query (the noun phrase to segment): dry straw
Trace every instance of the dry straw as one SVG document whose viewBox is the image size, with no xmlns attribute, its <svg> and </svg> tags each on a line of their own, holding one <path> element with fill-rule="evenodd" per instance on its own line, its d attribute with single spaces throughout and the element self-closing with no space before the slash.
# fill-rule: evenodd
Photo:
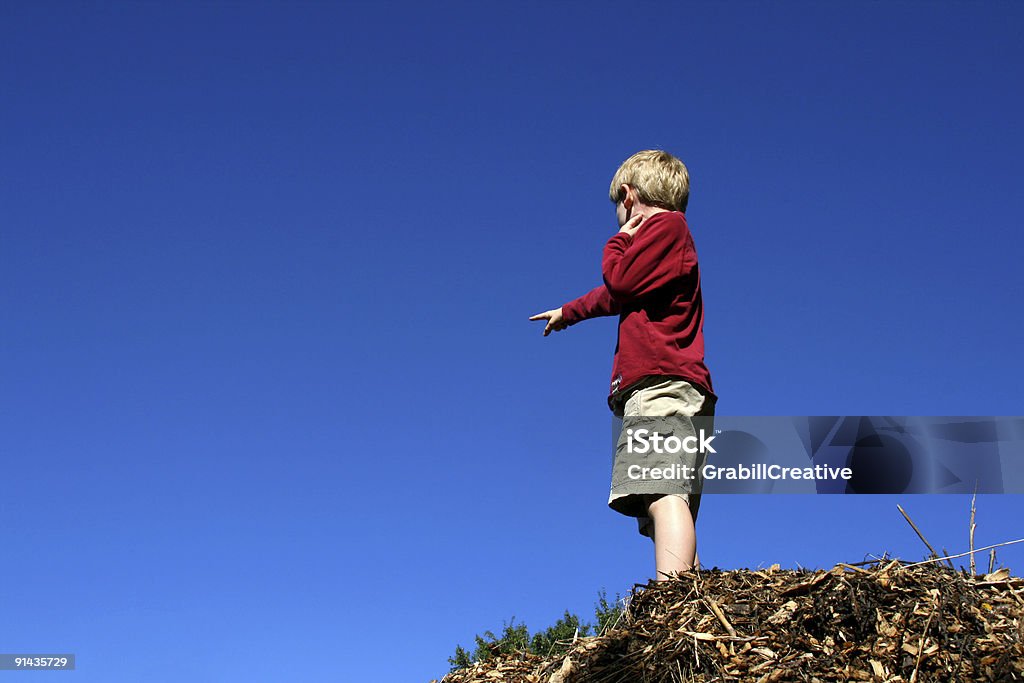
<svg viewBox="0 0 1024 683">
<path fill-rule="evenodd" d="M 526 653 L 496 657 L 445 675 L 443 683 L 494 683 L 501 680 L 534 683 L 740 683 L 862 681 L 917 683 L 960 681 L 1024 681 L 1024 579 L 1012 576 L 1006 568 L 980 575 L 950 567 L 938 563 L 1022 540 L 974 548 L 974 503 L 972 499 L 969 551 L 940 557 L 901 506 L 900 511 L 932 554 L 925 562 L 907 563 L 885 556 L 863 562 L 838 564 L 830 570 L 782 570 L 779 565 L 757 570 L 699 570 L 680 573 L 670 580 L 634 586 L 620 621 L 600 635 L 575 638 L 567 654 L 545 657 Z"/>
</svg>

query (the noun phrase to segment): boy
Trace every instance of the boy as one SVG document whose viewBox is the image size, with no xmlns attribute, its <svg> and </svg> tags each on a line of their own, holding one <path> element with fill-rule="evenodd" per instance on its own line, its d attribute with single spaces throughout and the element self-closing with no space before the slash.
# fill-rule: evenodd
<svg viewBox="0 0 1024 683">
<path fill-rule="evenodd" d="M 661 150 L 642 150 L 623 162 L 612 179 L 608 196 L 615 205 L 620 230 L 605 243 L 602 261 L 603 284 L 561 307 L 532 316 L 529 320 L 545 320 L 544 337 L 590 317 L 620 315 L 608 405 L 617 417 L 672 417 L 683 422 L 685 432 L 700 435 L 693 422 L 698 422 L 706 435 L 711 435 L 716 397 L 704 359 L 703 308 L 697 254 L 685 217 L 689 191 L 689 173 L 681 160 Z M 653 539 L 658 581 L 697 565 L 695 524 L 700 500 L 704 454 L 674 454 L 673 461 L 694 468 L 690 479 L 636 478 L 640 465 L 659 464 L 628 452 L 622 433 L 615 453 L 609 507 L 637 519 L 640 533 Z"/>
</svg>

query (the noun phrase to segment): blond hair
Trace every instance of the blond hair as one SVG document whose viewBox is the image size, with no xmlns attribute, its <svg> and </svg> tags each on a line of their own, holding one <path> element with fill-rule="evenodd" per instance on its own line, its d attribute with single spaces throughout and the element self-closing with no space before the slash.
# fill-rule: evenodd
<svg viewBox="0 0 1024 683">
<path fill-rule="evenodd" d="M 682 212 L 686 210 L 689 192 L 689 175 L 686 167 L 681 160 L 662 150 L 643 150 L 629 157 L 617 170 L 611 182 L 609 196 L 613 203 L 617 203 L 625 197 L 621 185 L 629 185 L 637 191 L 639 200 L 645 204 Z"/>
</svg>

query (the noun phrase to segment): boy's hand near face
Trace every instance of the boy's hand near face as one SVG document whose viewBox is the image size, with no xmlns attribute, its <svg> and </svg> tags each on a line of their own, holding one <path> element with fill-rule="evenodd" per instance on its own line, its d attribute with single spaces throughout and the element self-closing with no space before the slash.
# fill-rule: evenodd
<svg viewBox="0 0 1024 683">
<path fill-rule="evenodd" d="M 620 229 L 619 232 L 625 233 L 631 236 L 634 236 L 640 226 L 643 216 L 638 214 L 629 219 Z"/>
<path fill-rule="evenodd" d="M 529 320 L 546 320 L 547 324 L 543 332 L 543 336 L 548 336 L 552 330 L 557 331 L 561 331 L 568 327 L 568 324 L 564 322 L 561 308 L 556 308 L 530 317 Z"/>
</svg>

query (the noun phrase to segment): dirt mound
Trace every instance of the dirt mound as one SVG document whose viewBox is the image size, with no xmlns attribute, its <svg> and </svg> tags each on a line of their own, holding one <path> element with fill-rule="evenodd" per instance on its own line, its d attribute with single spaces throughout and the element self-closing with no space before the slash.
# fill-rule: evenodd
<svg viewBox="0 0 1024 683">
<path fill-rule="evenodd" d="M 964 681 L 1024 681 L 1024 579 L 1012 577 L 1007 569 L 976 577 L 935 563 L 910 565 L 895 561 L 878 561 L 860 566 L 840 564 L 829 570 L 780 570 L 777 565 L 765 570 L 702 570 L 682 573 L 670 581 L 636 585 L 618 622 L 599 636 L 576 638 L 567 654 L 547 658 L 530 654 L 496 656 L 444 676 L 442 683 L 521 681 L 533 683 L 640 683 L 680 682 L 873 681 L 935 682 Z"/>
</svg>

